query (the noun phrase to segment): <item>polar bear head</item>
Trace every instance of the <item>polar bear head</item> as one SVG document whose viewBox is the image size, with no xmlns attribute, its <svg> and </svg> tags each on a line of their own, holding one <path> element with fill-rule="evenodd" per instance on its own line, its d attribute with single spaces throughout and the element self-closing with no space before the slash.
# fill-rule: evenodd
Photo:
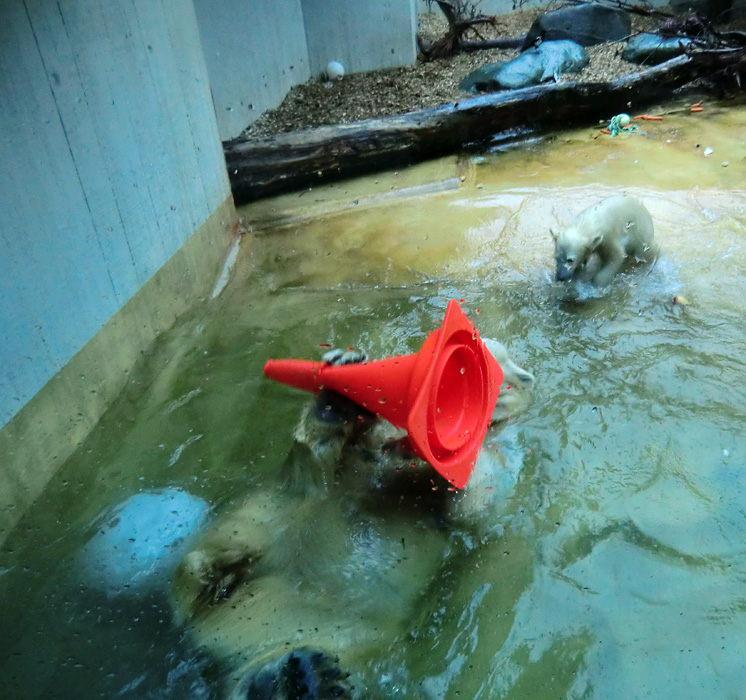
<svg viewBox="0 0 746 700">
<path fill-rule="evenodd" d="M 556 271 L 555 276 L 557 281 L 566 281 L 571 279 L 575 276 L 577 271 L 582 269 L 586 263 L 602 242 L 603 238 L 601 233 L 589 234 L 584 232 L 578 227 L 573 226 L 560 231 L 554 228 L 550 230 L 555 246 L 555 253 Z"/>
</svg>

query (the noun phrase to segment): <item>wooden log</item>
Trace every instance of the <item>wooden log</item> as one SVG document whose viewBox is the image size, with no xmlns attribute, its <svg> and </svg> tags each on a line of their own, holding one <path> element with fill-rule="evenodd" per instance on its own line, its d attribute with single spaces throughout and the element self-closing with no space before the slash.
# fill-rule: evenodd
<svg viewBox="0 0 746 700">
<path fill-rule="evenodd" d="M 634 112 L 672 95 L 673 91 L 700 76 L 703 70 L 739 70 L 745 62 L 746 49 L 700 53 L 677 57 L 657 66 L 604 83 L 563 82 L 501 92 L 467 99 L 440 107 L 387 117 L 269 136 L 234 140 L 223 144 L 226 162 L 235 201 L 238 205 L 266 196 L 308 187 L 331 180 L 350 177 L 454 153 L 466 144 L 500 135 L 507 138 L 512 134 L 538 133 L 608 118 L 619 112 Z"/>
<path fill-rule="evenodd" d="M 458 42 L 458 50 L 465 52 L 472 52 L 495 49 L 515 49 L 520 47 L 524 44 L 525 37 L 515 37 L 511 38 L 503 38 L 472 40 L 467 40 L 463 39 Z M 418 39 L 418 46 L 421 53 L 427 57 L 434 47 L 434 42 Z"/>
<path fill-rule="evenodd" d="M 464 52 L 473 52 L 494 49 L 510 49 L 522 47 L 525 37 L 516 37 L 514 38 L 504 38 L 477 40 L 462 40 L 459 44 L 459 49 Z"/>
</svg>

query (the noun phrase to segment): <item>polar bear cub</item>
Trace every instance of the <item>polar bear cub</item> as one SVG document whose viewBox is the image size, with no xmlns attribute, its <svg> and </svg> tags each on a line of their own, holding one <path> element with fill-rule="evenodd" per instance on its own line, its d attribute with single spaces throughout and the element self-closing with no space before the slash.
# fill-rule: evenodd
<svg viewBox="0 0 746 700">
<path fill-rule="evenodd" d="M 567 281 L 573 279 L 590 282 L 599 287 L 607 286 L 622 268 L 626 260 L 632 257 L 638 262 L 652 262 L 657 257 L 658 247 L 654 240 L 654 229 L 651 215 L 640 201 L 628 195 L 616 195 L 605 199 L 581 212 L 575 223 L 561 231 L 551 230 L 555 245 L 556 281 Z"/>
</svg>

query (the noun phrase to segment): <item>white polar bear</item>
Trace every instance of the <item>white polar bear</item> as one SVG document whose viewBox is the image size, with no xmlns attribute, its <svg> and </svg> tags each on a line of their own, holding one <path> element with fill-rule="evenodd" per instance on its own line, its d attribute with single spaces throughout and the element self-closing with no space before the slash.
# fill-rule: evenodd
<svg viewBox="0 0 746 700">
<path fill-rule="evenodd" d="M 573 279 L 590 282 L 599 287 L 607 286 L 620 270 L 627 259 L 631 257 L 638 262 L 651 262 L 657 257 L 658 248 L 654 240 L 652 216 L 640 201 L 628 195 L 617 195 L 605 199 L 581 212 L 574 224 L 561 231 L 551 230 L 555 245 L 556 281 L 567 281 Z"/>
<path fill-rule="evenodd" d="M 496 450 L 482 450 L 467 488 L 457 493 L 434 469 L 403 451 L 395 428 L 339 394 L 323 389 L 303 410 L 279 484 L 253 491 L 241 506 L 219 518 L 178 566 L 172 588 L 179 620 L 191 626 L 197 642 L 206 647 L 230 670 L 225 694 L 232 699 L 322 700 L 352 697 L 352 684 L 368 698 L 379 694 L 366 660 L 386 658 L 386 648 L 404 637 L 418 615 L 428 583 L 443 564 L 456 527 L 473 526 L 476 535 L 499 525 L 486 507 L 503 464 Z M 504 383 L 492 418 L 498 428 L 523 405 L 535 378 L 512 361 L 502 343 L 484 341 L 503 368 Z M 366 359 L 363 353 L 332 351 L 323 359 L 338 365 Z"/>
</svg>

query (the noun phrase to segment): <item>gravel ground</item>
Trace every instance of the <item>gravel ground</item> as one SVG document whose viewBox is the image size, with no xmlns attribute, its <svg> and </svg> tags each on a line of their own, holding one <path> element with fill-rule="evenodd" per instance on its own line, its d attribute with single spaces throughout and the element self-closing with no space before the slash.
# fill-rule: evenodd
<svg viewBox="0 0 746 700">
<path fill-rule="evenodd" d="M 280 106 L 267 112 L 244 132 L 245 137 L 292 131 L 309 127 L 350 122 L 439 106 L 474 96 L 459 89 L 458 85 L 461 78 L 482 65 L 499 60 L 509 60 L 517 55 L 517 50 L 484 50 L 429 62 L 418 61 L 415 65 L 348 75 L 331 83 L 314 79 L 292 88 Z M 622 44 L 605 44 L 587 48 L 591 60 L 589 65 L 571 78 L 589 82 L 604 81 L 639 70 L 639 66 L 623 61 L 619 56 Z M 482 38 L 517 37 L 526 34 L 534 19 L 544 10 L 533 8 L 496 16 L 494 27 L 480 30 Z M 447 27 L 443 14 L 420 15 L 419 35 L 427 41 L 442 37 Z M 661 20 L 632 14 L 633 32 L 645 31 L 657 26 Z"/>
</svg>

